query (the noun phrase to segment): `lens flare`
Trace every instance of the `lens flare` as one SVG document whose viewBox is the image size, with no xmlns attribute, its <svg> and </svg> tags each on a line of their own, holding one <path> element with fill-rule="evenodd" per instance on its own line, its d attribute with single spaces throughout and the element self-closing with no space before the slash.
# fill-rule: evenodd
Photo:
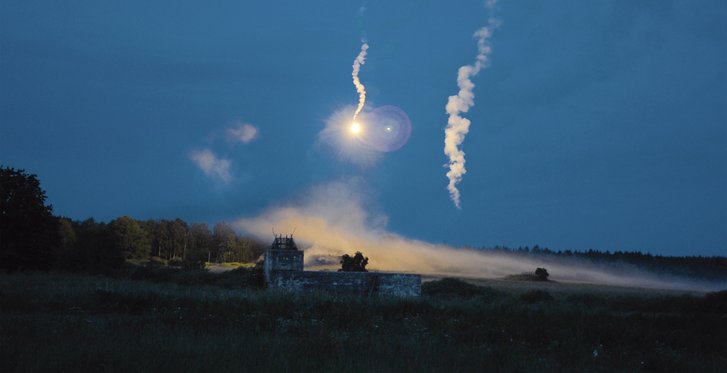
<svg viewBox="0 0 727 373">
<path fill-rule="evenodd" d="M 396 106 L 386 105 L 377 108 L 369 112 L 363 112 L 360 117 L 366 121 L 366 131 L 360 134 L 359 139 L 366 147 L 379 152 L 390 152 L 395 151 L 401 148 L 408 142 L 412 129 L 411 121 L 405 112 Z"/>
<path fill-rule="evenodd" d="M 361 125 L 357 122 L 352 122 L 352 123 L 350 126 L 349 130 L 352 134 L 357 135 L 361 133 L 362 129 Z"/>
</svg>

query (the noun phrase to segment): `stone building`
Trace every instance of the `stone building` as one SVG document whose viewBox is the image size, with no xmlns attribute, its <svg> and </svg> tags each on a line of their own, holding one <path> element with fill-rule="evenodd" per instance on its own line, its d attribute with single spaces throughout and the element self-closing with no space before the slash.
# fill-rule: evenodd
<svg viewBox="0 0 727 373">
<path fill-rule="evenodd" d="M 421 295 L 421 275 L 412 274 L 373 272 L 338 272 L 316 271 L 303 271 L 304 252 L 298 249 L 292 236 L 276 235 L 273 244 L 265 253 L 264 270 L 264 276 L 268 287 L 306 292 L 320 291 L 344 294 L 379 296 L 417 297 Z"/>
</svg>

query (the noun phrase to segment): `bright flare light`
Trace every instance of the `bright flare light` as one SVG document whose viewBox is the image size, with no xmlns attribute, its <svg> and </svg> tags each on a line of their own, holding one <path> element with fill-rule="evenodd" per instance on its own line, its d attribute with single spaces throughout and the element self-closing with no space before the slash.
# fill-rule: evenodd
<svg viewBox="0 0 727 373">
<path fill-rule="evenodd" d="M 355 135 L 360 133 L 362 130 L 361 125 L 357 122 L 353 122 L 350 127 L 350 132 Z"/>
</svg>

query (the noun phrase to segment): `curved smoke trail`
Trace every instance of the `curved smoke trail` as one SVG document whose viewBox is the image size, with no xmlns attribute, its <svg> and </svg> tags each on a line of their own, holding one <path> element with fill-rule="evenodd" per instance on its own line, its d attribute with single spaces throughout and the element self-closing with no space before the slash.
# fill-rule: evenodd
<svg viewBox="0 0 727 373">
<path fill-rule="evenodd" d="M 360 81 L 358 76 L 359 74 L 360 68 L 365 62 L 366 55 L 367 53 L 368 45 L 365 41 L 361 46 L 361 50 L 360 52 L 354 61 L 353 65 L 353 69 L 352 73 L 353 83 L 359 95 L 359 102 L 355 112 L 353 116 L 354 122 L 361 111 L 365 103 L 366 97 L 366 93 L 364 85 Z"/>
<path fill-rule="evenodd" d="M 491 18 L 489 25 L 478 30 L 473 35 L 477 38 L 478 52 L 474 65 L 466 65 L 459 68 L 457 78 L 457 84 L 459 88 L 457 95 L 449 96 L 446 106 L 446 111 L 449 116 L 447 125 L 445 129 L 445 142 L 444 152 L 449 158 L 448 166 L 450 170 L 445 174 L 449 180 L 448 189 L 452 200 L 457 208 L 461 208 L 460 201 L 460 192 L 456 186 L 466 172 L 464 152 L 459 148 L 469 130 L 470 121 L 460 115 L 466 113 L 474 104 L 474 84 L 471 79 L 487 66 L 488 57 L 491 51 L 488 41 L 492 34 L 493 30 L 497 25 L 497 21 Z"/>
</svg>

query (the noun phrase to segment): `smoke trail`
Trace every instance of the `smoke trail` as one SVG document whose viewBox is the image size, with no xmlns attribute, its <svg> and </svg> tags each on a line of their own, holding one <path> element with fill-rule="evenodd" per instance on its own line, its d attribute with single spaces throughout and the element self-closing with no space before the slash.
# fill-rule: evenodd
<svg viewBox="0 0 727 373">
<path fill-rule="evenodd" d="M 364 22 L 364 18 L 365 12 L 367 8 L 367 1 L 364 1 L 357 13 L 357 20 L 359 31 L 361 35 L 361 42 L 364 43 L 367 41 L 366 30 L 365 32 Z"/>
<path fill-rule="evenodd" d="M 354 61 L 353 65 L 353 69 L 352 73 L 353 83 L 359 95 L 359 102 L 355 112 L 353 116 L 354 122 L 363 108 L 366 98 L 366 93 L 364 85 L 360 81 L 358 77 L 361 65 L 365 64 L 365 60 L 368 47 L 368 43 L 364 42 L 361 47 L 361 51 L 360 52 Z"/>
<path fill-rule="evenodd" d="M 491 18 L 488 25 L 476 31 L 473 36 L 477 38 L 478 52 L 474 65 L 466 65 L 459 68 L 457 78 L 457 84 L 459 88 L 457 95 L 449 96 L 446 106 L 446 111 L 449 116 L 447 125 L 445 129 L 445 142 L 444 152 L 449 158 L 448 166 L 450 170 L 445 174 L 449 180 L 448 189 L 452 200 L 457 208 L 461 208 L 460 201 L 460 192 L 456 186 L 461 180 L 466 171 L 465 166 L 465 153 L 459 148 L 469 130 L 470 120 L 461 116 L 462 113 L 466 113 L 474 104 L 474 84 L 471 79 L 487 66 L 488 58 L 491 48 L 487 41 L 492 35 L 493 30 L 497 27 L 498 22 Z"/>
</svg>

